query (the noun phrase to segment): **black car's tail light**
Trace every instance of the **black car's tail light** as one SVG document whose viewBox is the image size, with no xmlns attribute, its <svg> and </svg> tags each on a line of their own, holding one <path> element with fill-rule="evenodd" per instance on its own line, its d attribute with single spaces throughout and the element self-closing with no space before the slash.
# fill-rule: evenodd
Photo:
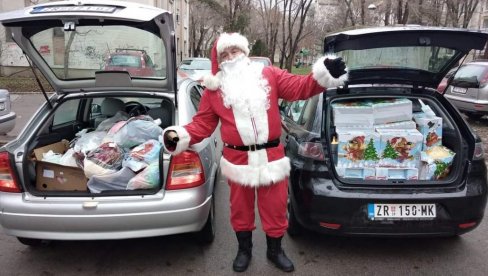
<svg viewBox="0 0 488 276">
<path fill-rule="evenodd" d="M 302 156 L 318 160 L 325 160 L 324 155 L 322 144 L 318 143 L 310 142 L 301 142 L 298 149 L 298 154 Z"/>
<path fill-rule="evenodd" d="M 473 160 L 480 160 L 484 158 L 484 153 L 483 144 L 480 142 L 476 142 L 478 143 L 475 143 L 474 153 L 473 156 Z"/>
<path fill-rule="evenodd" d="M 205 183 L 205 177 L 203 167 L 199 156 L 197 152 L 191 151 L 186 151 L 176 155 L 172 156 L 169 169 L 167 181 L 166 190 L 173 190 L 191 188 L 199 186 Z"/>
<path fill-rule="evenodd" d="M 11 165 L 9 156 L 8 152 L 0 152 L 0 191 L 5 192 L 19 193 L 21 191 L 18 185 L 15 180 L 15 179 Z"/>
</svg>

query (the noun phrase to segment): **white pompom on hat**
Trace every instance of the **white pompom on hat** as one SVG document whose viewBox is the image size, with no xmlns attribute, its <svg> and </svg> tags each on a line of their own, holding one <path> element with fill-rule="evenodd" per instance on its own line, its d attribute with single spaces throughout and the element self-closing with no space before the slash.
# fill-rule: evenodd
<svg viewBox="0 0 488 276">
<path fill-rule="evenodd" d="M 208 75 L 203 78 L 203 85 L 207 88 L 211 90 L 216 90 L 220 87 L 219 64 L 219 56 L 226 48 L 231 47 L 236 47 L 243 51 L 243 52 L 247 57 L 249 54 L 249 43 L 247 38 L 238 33 L 222 33 L 215 41 L 211 51 L 211 75 Z"/>
</svg>

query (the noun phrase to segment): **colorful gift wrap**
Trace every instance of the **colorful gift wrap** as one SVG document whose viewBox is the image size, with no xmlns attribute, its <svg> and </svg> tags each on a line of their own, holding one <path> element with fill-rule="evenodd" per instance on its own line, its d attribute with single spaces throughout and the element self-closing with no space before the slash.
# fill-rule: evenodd
<svg viewBox="0 0 488 276">
<path fill-rule="evenodd" d="M 412 120 L 412 103 L 410 100 L 403 98 L 397 99 L 387 99 L 373 100 L 372 104 L 374 119 L 374 124 L 383 124 L 399 122 Z"/>
<path fill-rule="evenodd" d="M 419 173 L 417 168 L 391 168 L 377 167 L 375 172 L 377 181 L 378 180 L 389 180 L 393 179 L 406 180 L 417 180 L 418 178 Z"/>
<path fill-rule="evenodd" d="M 381 129 L 416 129 L 416 124 L 414 121 L 410 120 L 406 121 L 397 122 L 393 123 L 381 124 L 374 125 L 374 129 L 376 130 Z"/>
<path fill-rule="evenodd" d="M 336 131 L 338 141 L 337 152 L 337 167 L 341 168 L 374 167 L 380 158 L 379 151 L 379 134 L 375 132 L 361 131 Z"/>
<path fill-rule="evenodd" d="M 442 118 L 437 116 L 433 117 L 428 117 L 425 113 L 422 112 L 418 113 L 413 113 L 413 117 L 419 131 L 424 137 L 422 150 L 426 150 L 432 147 L 442 145 Z"/>
<path fill-rule="evenodd" d="M 439 180 L 445 178 L 449 174 L 451 167 L 455 154 L 453 151 L 444 146 L 434 146 L 421 152 L 421 163 L 419 179 L 422 180 Z"/>
<path fill-rule="evenodd" d="M 348 102 L 343 102 L 333 103 L 332 105 L 334 124 L 337 127 L 368 127 L 372 128 L 374 123 L 374 118 L 372 104 L 370 101 L 352 101 Z"/>
<path fill-rule="evenodd" d="M 378 133 L 380 134 L 380 155 L 381 157 L 378 163 L 378 167 L 417 168 L 419 167 L 420 153 L 422 146 L 423 136 L 417 129 L 378 129 Z"/>
</svg>

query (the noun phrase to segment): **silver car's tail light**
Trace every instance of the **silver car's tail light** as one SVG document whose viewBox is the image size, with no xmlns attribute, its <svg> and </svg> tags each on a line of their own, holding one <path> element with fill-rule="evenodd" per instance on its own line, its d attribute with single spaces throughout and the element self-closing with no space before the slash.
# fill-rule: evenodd
<svg viewBox="0 0 488 276">
<path fill-rule="evenodd" d="M 298 149 L 298 154 L 302 156 L 318 160 L 325 160 L 324 156 L 324 152 L 322 146 L 322 144 L 313 142 L 301 142 Z"/>
<path fill-rule="evenodd" d="M 476 143 L 475 145 L 473 157 L 473 160 L 480 160 L 484 158 L 484 153 L 483 144 L 480 142 Z"/>
<path fill-rule="evenodd" d="M 12 168 L 11 166 L 8 152 L 0 152 L 0 191 L 5 192 L 19 193 L 21 191 L 17 183 L 16 183 Z"/>
<path fill-rule="evenodd" d="M 205 183 L 205 177 L 202 164 L 200 159 L 197 153 L 193 151 L 186 151 L 172 157 L 169 170 L 166 188 L 168 190 L 173 190 L 190 188 L 195 187 L 201 185 Z"/>
</svg>

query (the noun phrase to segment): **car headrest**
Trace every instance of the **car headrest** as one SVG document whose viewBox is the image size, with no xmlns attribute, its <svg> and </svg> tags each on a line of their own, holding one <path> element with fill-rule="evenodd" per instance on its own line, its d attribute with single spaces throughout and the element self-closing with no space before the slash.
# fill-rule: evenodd
<svg viewBox="0 0 488 276">
<path fill-rule="evenodd" d="M 124 111 L 125 109 L 125 105 L 123 101 L 119 99 L 113 98 L 106 98 L 102 101 L 101 106 L 101 113 L 104 115 L 111 116 L 115 115 L 118 111 Z"/>
</svg>

